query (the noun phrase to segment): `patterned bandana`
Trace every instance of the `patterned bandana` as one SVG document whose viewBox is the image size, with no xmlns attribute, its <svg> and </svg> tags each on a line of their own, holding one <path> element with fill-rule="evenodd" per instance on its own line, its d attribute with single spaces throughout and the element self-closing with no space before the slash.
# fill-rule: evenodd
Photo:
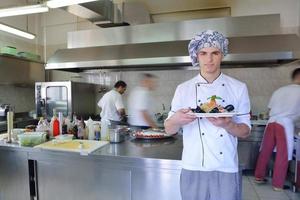
<svg viewBox="0 0 300 200">
<path fill-rule="evenodd" d="M 209 47 L 213 47 L 217 48 L 222 52 L 223 56 L 226 56 L 228 52 L 228 45 L 229 43 L 227 38 L 226 38 L 220 33 L 216 31 L 211 30 L 208 30 L 196 35 L 190 42 L 188 46 L 189 55 L 190 55 L 192 61 L 192 65 L 195 66 L 199 66 L 199 63 L 197 57 L 198 52 L 203 48 Z"/>
</svg>

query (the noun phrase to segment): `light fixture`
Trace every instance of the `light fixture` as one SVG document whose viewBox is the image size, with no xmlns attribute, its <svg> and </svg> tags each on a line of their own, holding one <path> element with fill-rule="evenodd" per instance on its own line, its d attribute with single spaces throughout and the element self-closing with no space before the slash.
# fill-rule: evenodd
<svg viewBox="0 0 300 200">
<path fill-rule="evenodd" d="M 8 26 L 4 24 L 1 24 L 0 22 L 0 31 L 4 31 L 12 34 L 17 35 L 21 37 L 23 37 L 29 39 L 34 39 L 35 37 L 36 36 L 32 34 L 18 29 L 14 28 L 10 26 Z"/>
<path fill-rule="evenodd" d="M 0 9 L 0 17 L 5 17 L 12 16 L 23 15 L 37 13 L 48 12 L 49 10 L 50 9 L 46 6 L 42 4 L 38 4 L 40 5 L 33 5 L 27 6 L 15 7 L 3 9 Z"/>
<path fill-rule="evenodd" d="M 95 1 L 97 0 L 50 0 L 46 2 L 46 5 L 50 8 L 54 8 L 63 7 L 76 4 L 85 3 Z"/>
</svg>

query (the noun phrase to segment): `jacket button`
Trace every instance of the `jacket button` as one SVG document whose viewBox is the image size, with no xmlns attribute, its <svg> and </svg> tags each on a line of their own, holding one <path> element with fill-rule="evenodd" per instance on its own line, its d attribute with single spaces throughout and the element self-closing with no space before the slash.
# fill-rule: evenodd
<svg viewBox="0 0 300 200">
<path fill-rule="evenodd" d="M 224 153 L 220 152 L 221 155 Z"/>
<path fill-rule="evenodd" d="M 204 135 L 204 133 L 201 134 Z"/>
<path fill-rule="evenodd" d="M 199 118 L 202 119 L 202 117 Z"/>
<path fill-rule="evenodd" d="M 222 86 L 225 86 L 225 84 L 222 84 Z"/>
<path fill-rule="evenodd" d="M 223 137 L 223 134 L 221 134 L 220 137 Z"/>
<path fill-rule="evenodd" d="M 222 100 L 222 102 L 225 102 L 225 100 Z"/>
<path fill-rule="evenodd" d="M 198 84 L 198 88 L 200 85 L 201 84 Z"/>
<path fill-rule="evenodd" d="M 198 100 L 198 102 L 201 102 L 201 100 Z"/>
</svg>

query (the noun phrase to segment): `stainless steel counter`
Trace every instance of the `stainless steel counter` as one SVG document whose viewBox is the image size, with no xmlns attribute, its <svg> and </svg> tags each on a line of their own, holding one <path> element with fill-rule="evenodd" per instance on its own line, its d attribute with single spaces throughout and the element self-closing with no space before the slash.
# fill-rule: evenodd
<svg viewBox="0 0 300 200">
<path fill-rule="evenodd" d="M 181 167 L 181 163 L 182 139 L 181 136 L 169 139 L 148 141 L 127 139 L 125 142 L 118 144 L 109 144 L 99 149 L 88 156 L 84 156 L 77 153 L 62 152 L 23 147 L 13 144 L 0 143 L 0 161 L 13 164 L 2 166 L 0 172 L 0 185 L 4 185 L 8 180 L 15 179 L 12 183 L 17 187 L 17 182 L 28 183 L 28 180 L 19 180 L 14 176 L 9 177 L 2 173 L 2 171 L 11 174 L 15 173 L 12 167 L 15 162 L 24 168 L 21 172 L 31 170 L 35 172 L 30 175 L 22 176 L 25 179 L 29 177 L 32 183 L 28 188 L 37 191 L 28 196 L 28 190 L 22 194 L 16 194 L 14 193 L 18 188 L 3 187 L 6 189 L 4 198 L 19 199 L 23 195 L 22 199 L 29 199 L 38 197 L 38 199 L 49 200 L 61 199 L 70 200 L 84 199 L 88 196 L 89 200 L 97 200 L 101 199 L 110 200 L 136 200 L 169 199 L 180 200 L 179 180 Z M 23 157 L 22 160 L 14 160 L 14 154 L 18 155 L 21 153 Z M 50 194 L 49 191 L 56 191 Z"/>
</svg>

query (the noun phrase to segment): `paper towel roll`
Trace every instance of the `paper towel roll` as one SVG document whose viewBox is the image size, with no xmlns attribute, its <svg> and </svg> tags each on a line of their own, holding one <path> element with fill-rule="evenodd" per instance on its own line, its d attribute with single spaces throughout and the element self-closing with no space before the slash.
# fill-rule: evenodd
<svg viewBox="0 0 300 200">
<path fill-rule="evenodd" d="M 13 119 L 14 113 L 12 111 L 8 111 L 10 112 L 7 112 L 7 128 L 8 138 L 8 142 L 11 142 L 11 134 L 13 127 Z"/>
</svg>

